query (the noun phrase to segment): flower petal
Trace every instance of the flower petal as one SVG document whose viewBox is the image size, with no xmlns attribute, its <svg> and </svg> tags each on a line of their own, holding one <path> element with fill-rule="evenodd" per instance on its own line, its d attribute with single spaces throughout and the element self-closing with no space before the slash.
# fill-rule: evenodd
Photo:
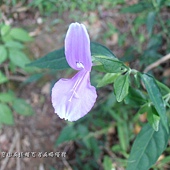
<svg viewBox="0 0 170 170">
<path fill-rule="evenodd" d="M 72 23 L 69 27 L 69 28 L 66 35 L 65 42 L 65 51 L 66 59 L 68 63 L 70 66 L 71 67 L 76 70 L 80 70 L 83 68 L 84 68 L 88 71 L 90 71 L 92 66 L 91 56 L 90 47 L 90 41 L 89 36 L 87 32 L 86 27 L 82 24 L 76 23 Z"/>
<path fill-rule="evenodd" d="M 91 86 L 89 79 L 90 75 L 89 76 L 89 72 L 83 70 L 78 72 L 75 76 L 70 79 L 60 79 L 54 86 L 52 90 L 52 103 L 56 113 L 58 114 L 60 118 L 63 118 L 70 121 L 75 121 L 87 114 L 90 111 L 94 104 L 96 100 L 97 96 L 96 92 L 95 87 Z"/>
</svg>

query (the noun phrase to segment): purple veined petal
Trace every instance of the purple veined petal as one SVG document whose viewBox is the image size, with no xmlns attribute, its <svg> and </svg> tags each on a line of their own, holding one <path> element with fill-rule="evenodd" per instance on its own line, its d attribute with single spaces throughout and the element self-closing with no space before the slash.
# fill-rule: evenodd
<svg viewBox="0 0 170 170">
<path fill-rule="evenodd" d="M 91 86 L 89 78 L 90 78 L 90 76 L 89 72 L 83 70 L 78 72 L 75 76 L 70 79 L 60 79 L 54 86 L 52 90 L 52 103 L 55 110 L 55 113 L 57 113 L 59 117 L 63 119 L 63 118 L 69 121 L 75 121 L 79 119 L 85 115 L 90 111 L 94 104 L 96 100 L 97 96 L 95 87 Z"/>
<path fill-rule="evenodd" d="M 71 67 L 76 70 L 81 70 L 83 67 L 86 71 L 90 71 L 92 66 L 91 56 L 90 47 L 90 41 L 89 36 L 87 32 L 86 27 L 82 24 L 76 23 L 72 23 L 69 27 L 69 28 L 66 35 L 65 42 L 65 51 L 66 59 L 68 63 L 70 66 Z"/>
</svg>

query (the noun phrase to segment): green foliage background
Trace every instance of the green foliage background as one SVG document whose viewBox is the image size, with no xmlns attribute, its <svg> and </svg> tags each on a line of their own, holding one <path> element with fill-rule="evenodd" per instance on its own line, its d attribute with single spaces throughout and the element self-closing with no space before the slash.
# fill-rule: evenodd
<svg viewBox="0 0 170 170">
<path fill-rule="evenodd" d="M 148 74 L 141 73 L 147 66 L 161 58 L 170 52 L 170 36 L 169 32 L 170 24 L 170 19 L 165 18 L 162 14 L 170 9 L 170 0 L 150 0 L 138 1 L 133 4 L 129 4 L 124 0 L 107 1 L 95 0 L 80 0 L 76 1 L 72 0 L 51 0 L 47 1 L 43 0 L 36 0 L 32 1 L 22 0 L 14 0 L 10 1 L 2 1 L 1 3 L 13 8 L 19 3 L 34 13 L 37 9 L 44 20 L 54 14 L 56 14 L 58 18 L 52 22 L 57 23 L 64 22 L 61 16 L 68 12 L 71 20 L 82 22 L 83 21 L 93 22 L 93 18 L 89 18 L 88 12 L 96 12 L 100 14 L 102 9 L 110 10 L 116 8 L 120 14 L 127 16 L 129 15 L 133 16 L 133 20 L 128 19 L 131 26 L 130 32 L 123 32 L 107 21 L 106 30 L 103 34 L 99 36 L 100 41 L 104 45 L 115 32 L 118 36 L 118 47 L 125 49 L 124 54 L 119 61 L 115 56 L 113 47 L 109 47 L 111 51 L 100 44 L 96 43 L 91 43 L 91 51 L 95 65 L 91 76 L 92 82 L 98 89 L 99 94 L 105 91 L 104 98 L 100 98 L 94 109 L 85 117 L 74 123 L 67 123 L 56 140 L 56 148 L 72 140 L 78 147 L 75 153 L 75 159 L 77 163 L 72 165 L 72 169 L 81 169 L 85 170 L 102 168 L 108 170 L 119 168 L 130 170 L 145 170 L 151 168 L 155 170 L 167 169 L 170 167 L 169 144 L 167 148 L 169 133 L 170 93 L 168 77 L 163 77 L 156 74 L 155 76 L 159 81 L 151 76 L 155 73 L 152 69 Z M 11 81 L 10 77 L 5 70 L 6 66 L 11 75 L 16 75 L 18 69 L 23 70 L 30 77 L 24 81 L 25 84 L 38 81 L 47 74 L 54 75 L 53 69 L 60 71 L 62 69 L 69 69 L 64 54 L 64 48 L 52 52 L 30 64 L 31 60 L 25 51 L 26 43 L 33 41 L 26 30 L 6 23 L 1 18 L 0 31 L 0 87 L 1 91 L 0 96 L 0 125 L 6 124 L 9 125 L 15 124 L 12 111 L 25 116 L 34 114 L 32 107 L 23 99 L 16 97 L 15 90 L 8 88 Z M 132 62 L 138 63 L 138 71 L 128 66 Z M 130 36 L 136 45 L 130 44 L 126 45 L 126 41 Z M 49 70 L 44 73 L 29 66 L 33 66 Z M 149 123 L 141 122 L 140 117 L 143 113 Z M 164 71 L 164 65 L 160 65 L 157 69 L 159 73 Z M 137 137 L 135 131 L 137 127 L 142 128 Z M 156 163 L 163 151 L 164 158 Z M 112 142 L 108 143 L 108 136 L 112 138 Z M 3 18 L 3 12 L 0 12 L 0 17 Z M 102 165 L 104 167 L 99 167 L 99 160 Z M 13 17 L 9 13 L 8 18 Z"/>
</svg>

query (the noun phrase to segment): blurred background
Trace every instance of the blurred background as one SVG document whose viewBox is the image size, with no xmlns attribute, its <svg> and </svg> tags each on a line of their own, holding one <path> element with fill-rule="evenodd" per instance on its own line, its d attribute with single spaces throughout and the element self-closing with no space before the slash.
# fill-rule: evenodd
<svg viewBox="0 0 170 170">
<path fill-rule="evenodd" d="M 125 102 L 117 103 L 115 97 L 112 84 L 104 87 L 97 88 L 98 98 L 94 107 L 88 115 L 76 122 L 72 123 L 62 120 L 55 114 L 51 102 L 51 89 L 55 82 L 62 77 L 71 77 L 75 73 L 70 69 L 60 71 L 25 67 L 25 64 L 37 59 L 52 51 L 63 47 L 65 34 L 70 23 L 75 22 L 83 23 L 87 28 L 92 41 L 101 43 L 111 49 L 115 55 L 129 66 L 142 72 L 146 70 L 160 81 L 170 87 L 170 61 L 168 60 L 150 69 L 149 66 L 162 58 L 170 52 L 170 0 L 104 0 L 47 0 L 0 0 L 0 149 L 1 153 L 0 162 L 0 170 L 97 170 L 123 170 L 126 168 L 128 156 L 133 142 L 146 120 L 146 114 L 136 114 L 139 109 L 140 101 L 133 102 L 130 98 L 125 99 Z M 156 164 L 151 168 L 154 170 L 166 170 L 170 169 L 170 146 L 166 150 L 160 157 Z M 93 70 L 91 74 L 92 84 L 96 87 L 105 74 Z M 17 153 L 11 156 L 10 153 Z"/>
</svg>

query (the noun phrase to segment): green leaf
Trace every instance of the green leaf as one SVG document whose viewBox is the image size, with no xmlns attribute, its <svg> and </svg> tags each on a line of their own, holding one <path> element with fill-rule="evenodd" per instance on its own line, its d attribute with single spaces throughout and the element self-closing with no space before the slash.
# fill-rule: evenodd
<svg viewBox="0 0 170 170">
<path fill-rule="evenodd" d="M 110 58 L 103 56 L 95 56 L 95 60 L 96 60 L 103 64 L 104 69 L 108 72 L 111 73 L 121 73 L 125 68 L 123 63 L 116 58 Z"/>
<path fill-rule="evenodd" d="M 0 48 L 0 64 L 4 62 L 7 58 L 7 51 L 5 47 L 1 45 Z"/>
<path fill-rule="evenodd" d="M 152 32 L 155 20 L 156 12 L 154 11 L 150 11 L 152 12 L 149 12 L 147 17 L 146 24 L 147 30 L 150 36 L 152 33 Z"/>
<path fill-rule="evenodd" d="M 125 99 L 125 103 L 133 106 L 137 106 L 137 107 L 144 104 L 147 100 L 146 96 L 139 90 L 137 89 L 135 89 L 131 87 L 129 87 L 129 92 Z"/>
<path fill-rule="evenodd" d="M 100 44 L 95 42 L 91 42 L 90 45 L 91 55 L 95 57 L 98 56 L 106 56 L 110 58 L 116 58 L 116 57 L 112 52 L 111 50 L 110 50 L 106 47 Z"/>
<path fill-rule="evenodd" d="M 33 66 L 41 68 L 45 68 L 56 69 L 58 70 L 63 69 L 70 68 L 70 67 L 67 62 L 65 56 L 64 52 L 64 48 L 61 48 L 61 49 L 53 51 L 49 53 L 43 57 L 29 64 L 26 65 L 29 66 Z"/>
<path fill-rule="evenodd" d="M 84 136 L 88 135 L 89 132 L 87 126 L 79 124 L 78 124 L 76 128 L 77 130 L 77 134 L 79 138 L 83 138 Z"/>
<path fill-rule="evenodd" d="M 117 121 L 117 125 L 118 135 L 119 139 L 121 148 L 123 151 L 127 151 L 127 150 L 129 146 L 129 136 L 127 123 L 123 121 L 119 121 L 118 123 Z"/>
<path fill-rule="evenodd" d="M 113 169 L 112 165 L 112 161 L 110 157 L 106 156 L 104 156 L 103 164 L 104 170 L 112 170 Z"/>
<path fill-rule="evenodd" d="M 142 74 L 142 80 L 144 84 L 149 95 L 149 97 L 153 104 L 161 119 L 163 124 L 167 130 L 167 132 L 169 131 L 168 124 L 168 122 L 166 114 L 166 109 L 164 105 L 164 100 L 163 102 L 162 96 L 159 89 L 158 85 L 156 83 L 155 79 L 151 76 L 146 74 Z"/>
<path fill-rule="evenodd" d="M 147 112 L 149 105 L 147 102 L 146 104 L 145 104 L 142 106 L 141 107 L 138 111 L 137 114 L 142 114 L 147 113 Z"/>
<path fill-rule="evenodd" d="M 16 41 L 7 41 L 5 44 L 6 47 L 11 48 L 23 49 L 24 47 L 22 44 Z"/>
<path fill-rule="evenodd" d="M 151 105 L 152 106 L 148 106 L 147 113 L 147 117 L 148 121 L 155 131 L 158 131 L 159 129 L 159 127 L 160 117 L 159 117 L 157 112 L 155 108 Z"/>
<path fill-rule="evenodd" d="M 4 83 L 8 81 L 7 77 L 0 71 L 0 84 Z"/>
<path fill-rule="evenodd" d="M 29 35 L 28 32 L 27 32 L 24 30 L 20 28 L 13 28 L 12 30 L 11 28 L 10 34 L 13 38 L 22 42 L 32 41 L 32 39 Z"/>
<path fill-rule="evenodd" d="M 0 101 L 3 102 L 12 102 L 15 98 L 13 93 L 9 91 L 9 92 L 4 93 L 0 93 Z"/>
<path fill-rule="evenodd" d="M 34 111 L 30 104 L 29 104 L 23 99 L 18 98 L 16 99 L 15 99 L 12 105 L 13 109 L 19 114 L 26 116 L 29 116 L 34 114 Z"/>
<path fill-rule="evenodd" d="M 149 103 L 147 103 L 141 107 L 137 114 L 140 114 L 147 113 L 147 119 L 149 123 L 155 131 L 158 131 L 159 129 L 159 124 L 160 118 L 155 108 Z"/>
<path fill-rule="evenodd" d="M 98 141 L 93 137 L 89 137 L 91 138 L 84 138 L 83 141 L 85 144 L 87 148 L 87 149 L 92 151 L 95 158 L 96 159 L 98 159 L 100 154 L 100 149 L 98 145 Z"/>
<path fill-rule="evenodd" d="M 116 78 L 121 74 L 119 73 L 106 73 L 102 79 L 101 79 L 97 85 L 97 87 L 101 87 L 105 86 L 114 82 Z"/>
<path fill-rule="evenodd" d="M 121 75 L 115 80 L 114 85 L 114 89 L 117 101 L 120 102 L 125 98 L 128 93 L 129 89 L 129 74 L 124 74 L 126 75 Z"/>
<path fill-rule="evenodd" d="M 30 62 L 29 58 L 22 52 L 18 50 L 13 49 L 9 49 L 9 57 L 12 63 L 17 66 L 23 68 L 25 68 L 25 65 Z"/>
<path fill-rule="evenodd" d="M 157 132 L 148 124 L 145 125 L 140 132 L 137 137 L 134 143 L 133 144 L 128 162 L 127 169 L 125 170 L 148 170 L 157 160 L 161 154 L 165 149 L 167 145 L 169 135 L 166 130 L 162 124 L 162 122 L 160 122 L 159 129 Z"/>
<path fill-rule="evenodd" d="M 73 140 L 77 138 L 77 134 L 76 130 L 73 125 L 67 125 L 69 126 L 65 126 L 62 130 L 56 142 L 56 146 L 57 146 L 62 143 L 68 141 Z"/>
<path fill-rule="evenodd" d="M 152 7 L 152 6 L 149 2 L 147 3 L 143 2 L 139 2 L 139 3 L 126 7 L 125 7 L 121 9 L 121 13 L 139 13 L 144 11 L 147 10 L 147 9 Z"/>
<path fill-rule="evenodd" d="M 14 122 L 12 113 L 9 107 L 8 106 L 8 105 L 1 103 L 0 104 L 0 123 L 3 123 L 8 125 L 12 125 Z"/>
<path fill-rule="evenodd" d="M 9 34 L 10 29 L 10 26 L 8 25 L 3 25 L 1 28 L 1 36 L 5 36 L 8 32 Z"/>
<path fill-rule="evenodd" d="M 67 62 L 66 59 L 64 52 L 64 48 L 61 48 L 61 49 L 53 51 L 49 53 L 43 57 L 29 64 L 26 65 L 29 66 L 33 66 L 41 68 L 47 68 L 59 70 L 63 69 L 70 68 L 70 67 Z M 97 43 L 93 43 L 93 42 L 90 44 L 92 56 L 96 57 L 97 56 L 106 56 L 110 58 L 115 58 L 114 54 L 108 49 L 102 45 Z"/>
</svg>

